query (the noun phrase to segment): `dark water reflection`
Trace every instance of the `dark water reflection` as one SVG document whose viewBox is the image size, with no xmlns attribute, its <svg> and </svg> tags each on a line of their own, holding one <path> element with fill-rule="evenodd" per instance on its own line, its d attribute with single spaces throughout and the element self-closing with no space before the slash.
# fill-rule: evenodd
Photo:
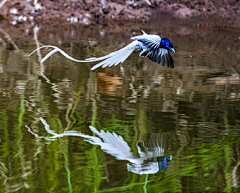
<svg viewBox="0 0 240 193">
<path fill-rule="evenodd" d="M 202 27 L 196 21 L 193 26 L 185 21 L 172 20 L 171 25 L 163 19 L 145 25 L 133 23 L 123 25 L 82 27 L 73 26 L 61 27 L 56 24 L 56 28 L 27 26 L 23 29 L 10 26 L 6 28 L 4 22 L 1 27 L 0 67 L 0 151 L 0 192 L 204 192 L 238 192 L 239 178 L 240 106 L 239 102 L 240 96 L 240 32 L 234 28 Z M 167 37 L 172 41 L 177 52 L 172 54 L 175 61 L 175 69 L 168 69 L 143 58 L 139 58 L 136 51 L 124 64 L 114 67 L 90 71 L 92 64 L 82 64 L 71 62 L 58 54 L 54 55 L 43 64 L 38 62 L 46 51 L 28 58 L 27 55 L 39 45 L 56 45 L 74 57 L 80 59 L 104 55 L 129 43 L 131 36 L 141 33 L 140 29 Z M 103 137 L 95 134 L 89 129 L 89 125 L 110 134 L 102 141 Z M 97 145 L 88 142 L 86 136 L 100 137 Z M 159 167 L 153 172 L 146 172 L 149 165 Z M 113 132 L 122 137 L 110 139 Z M 112 145 L 106 147 L 107 143 Z"/>
</svg>

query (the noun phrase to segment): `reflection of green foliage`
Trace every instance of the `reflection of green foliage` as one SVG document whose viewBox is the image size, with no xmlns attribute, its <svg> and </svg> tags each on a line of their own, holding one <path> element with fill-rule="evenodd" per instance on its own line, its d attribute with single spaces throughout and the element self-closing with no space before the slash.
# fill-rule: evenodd
<svg viewBox="0 0 240 193">
<path fill-rule="evenodd" d="M 220 74 L 212 73 L 213 69 L 199 68 L 200 72 L 189 69 L 169 71 L 161 67 L 164 72 L 155 73 L 161 76 L 161 85 L 153 83 L 156 77 L 149 71 L 154 71 L 158 64 L 148 63 L 146 72 L 142 67 L 148 60 L 143 60 L 135 53 L 122 65 L 125 69 L 125 76 L 118 75 L 125 79 L 121 88 L 125 99 L 112 96 L 111 100 L 115 98 L 112 114 L 102 110 L 109 105 L 108 100 L 98 95 L 97 88 L 97 71 L 89 73 L 88 65 L 68 62 L 60 56 L 57 61 L 53 58 L 46 64 L 46 74 L 56 85 L 64 78 L 70 79 L 69 83 L 72 88 L 68 90 L 60 90 L 62 95 L 56 103 L 56 98 L 51 95 L 55 93 L 51 85 L 37 75 L 31 74 L 32 69 L 28 69 L 28 81 L 25 91 L 18 96 L 11 91 L 11 85 L 2 86 L 0 92 L 5 91 L 9 98 L 0 96 L 0 176 L 1 192 L 19 187 L 15 192 L 142 192 L 237 192 L 232 187 L 232 170 L 235 163 L 233 159 L 233 146 L 239 143 L 238 109 L 239 105 L 238 97 L 225 102 L 221 105 L 221 100 L 231 92 L 238 96 L 238 84 L 227 84 L 222 93 L 223 84 L 216 86 L 212 83 L 203 82 L 209 78 L 220 77 Z M 27 132 L 24 126 L 26 124 L 33 128 L 35 133 L 47 135 L 39 121 L 39 116 L 44 117 L 51 129 L 60 134 L 66 130 L 77 130 L 90 135 L 92 134 L 88 128 L 89 123 L 98 129 L 118 133 L 131 147 L 133 153 L 137 155 L 136 141 L 147 139 L 150 132 L 155 131 L 169 130 L 173 133 L 181 130 L 181 138 L 188 132 L 185 145 L 179 146 L 179 139 L 176 134 L 168 150 L 167 155 L 173 155 L 173 159 L 169 164 L 166 170 L 160 171 L 156 174 L 140 175 L 128 172 L 126 166 L 126 161 L 117 160 L 113 157 L 106 154 L 97 146 L 90 144 L 79 137 L 64 137 L 48 143 L 43 139 L 39 139 Z M 134 76 L 134 86 L 146 88 L 150 85 L 150 95 L 143 98 L 143 93 L 138 92 L 135 104 L 130 104 L 131 108 L 136 110 L 136 114 L 127 115 L 123 113 L 122 100 L 128 101 L 130 76 Z M 218 124 L 213 125 L 216 132 L 210 140 L 204 138 L 205 133 L 200 137 L 195 137 L 195 133 L 187 125 L 197 120 L 194 124 L 205 121 L 207 127 L 211 121 Z M 216 57 L 209 58 L 199 57 L 186 60 L 182 57 L 175 56 L 179 63 L 189 66 L 209 66 L 216 63 L 223 63 L 222 58 Z M 90 49 L 81 43 L 74 52 L 78 54 L 81 53 L 81 58 L 92 55 L 93 50 L 97 57 L 116 49 L 116 45 L 111 44 L 105 49 L 99 44 Z M 163 100 L 171 100 L 175 102 L 172 112 L 161 112 Z M 21 72 L 16 76 L 10 77 L 11 73 L 3 73 L 4 79 L 3 83 L 8 82 L 14 83 L 20 76 L 25 77 Z M 200 38 L 182 46 L 187 46 L 186 50 L 191 51 L 195 44 L 202 48 L 204 42 Z M 9 56 L 3 63 L 10 61 L 19 68 L 21 62 L 12 57 L 13 53 L 8 51 Z M 68 115 L 65 109 L 60 109 L 61 103 L 69 103 L 68 98 L 73 99 L 70 106 Z M 177 127 L 179 119 L 184 113 L 187 118 L 181 118 L 184 122 L 184 128 Z M 64 64 L 64 69 L 74 69 L 65 77 L 62 69 L 58 67 Z M 66 114 L 71 122 L 67 128 L 63 127 L 67 121 L 63 120 Z M 227 135 L 218 136 L 221 127 L 228 131 Z M 35 106 L 27 105 L 30 95 L 35 101 Z M 117 73 L 113 68 L 109 68 L 104 72 Z M 175 94 L 177 88 L 181 88 L 183 93 Z M 235 63 L 236 57 L 231 57 L 230 64 Z M 197 138 L 201 144 L 190 143 Z M 55 75 L 56 71 L 60 74 L 60 78 Z M 229 64 L 228 57 L 223 59 Z M 117 41 L 122 42 L 120 36 Z M 25 188 L 23 184 L 31 186 Z M 231 105 L 237 106 L 232 109 Z M 89 53 L 85 54 L 87 48 Z M 112 41 L 116 43 L 116 38 Z M 9 77 L 9 81 L 5 81 Z"/>
<path fill-rule="evenodd" d="M 41 167 L 39 178 L 33 177 L 28 178 L 33 180 L 32 184 L 37 180 L 41 182 L 42 186 L 53 192 L 59 188 L 64 192 L 122 192 L 126 191 L 133 192 L 195 192 L 199 192 L 203 191 L 214 192 L 221 190 L 227 192 L 231 190 L 231 167 L 232 157 L 231 148 L 232 144 L 236 143 L 240 140 L 235 132 L 234 137 L 226 136 L 216 143 L 204 143 L 195 147 L 180 147 L 174 155 L 172 160 L 166 170 L 154 175 L 144 175 L 140 176 L 136 174 L 127 175 L 124 181 L 116 187 L 103 188 L 100 185 L 106 181 L 106 173 L 104 170 L 106 168 L 106 154 L 101 151 L 99 147 L 90 145 L 81 139 L 72 137 L 60 139 L 52 142 L 47 146 L 47 150 L 42 151 L 39 158 L 39 163 Z M 116 118 L 114 114 L 110 117 L 102 120 L 102 126 L 111 132 L 116 132 L 122 135 L 126 141 L 131 142 L 132 138 L 133 121 L 123 121 Z M 47 120 L 52 130 L 59 133 L 63 132 L 63 128 L 60 124 L 57 114 L 52 114 Z M 7 127 L 7 122 L 8 118 L 6 110 L 1 110 L 0 115 L 5 119 L 0 122 L 1 126 L 1 130 Z M 95 126 L 98 114 L 97 106 L 92 106 L 93 111 L 91 124 Z M 22 121 L 24 112 L 24 108 L 20 109 L 19 113 L 17 117 L 18 121 L 18 126 L 22 125 Z M 78 144 L 79 153 L 73 150 L 74 146 L 70 143 Z M 2 152 L 6 153 L 6 146 L 2 144 L 1 148 Z M 115 174 L 108 170 L 110 176 Z M 81 114 L 77 111 L 75 115 L 80 116 Z M 3 136 L 8 137 L 7 133 Z M 77 121 L 81 124 L 81 120 Z M 5 159 L 3 154 L 2 159 Z M 174 150 L 170 148 L 173 153 Z M 45 159 L 46 154 L 48 158 Z"/>
<path fill-rule="evenodd" d="M 158 189 L 162 192 L 182 192 L 183 189 L 185 193 L 186 192 L 202 192 L 203 190 L 207 190 L 211 192 L 218 192 L 219 190 L 223 191 L 223 189 L 227 191 L 231 190 L 230 168 L 231 161 L 232 159 L 231 154 L 231 150 L 227 145 L 221 144 L 203 144 L 198 147 L 185 149 L 180 148 L 176 155 L 174 156 L 172 161 L 166 171 L 166 174 L 155 177 L 155 183 L 148 186 L 150 190 L 154 191 L 154 190 Z M 224 170 L 220 169 L 224 167 Z"/>
<path fill-rule="evenodd" d="M 9 137 L 7 128 L 8 124 L 8 117 L 6 113 L 7 111 L 5 109 L 1 109 L 0 112 L 0 124 L 1 140 L 3 141 L 0 147 L 1 147 L 0 152 L 0 183 L 3 184 L 5 178 L 8 171 L 6 167 L 5 163 L 7 163 L 7 159 L 10 152 L 8 147 L 9 143 L 7 143 Z M 0 192 L 4 192 L 4 189 L 6 188 L 2 188 L 1 190 L 0 188 Z"/>
<path fill-rule="evenodd" d="M 121 170 L 126 171 L 126 162 L 117 161 L 113 158 L 102 152 L 99 147 L 90 145 L 82 139 L 77 137 L 65 137 L 47 144 L 42 139 L 31 148 L 25 147 L 28 143 L 25 139 L 26 134 L 30 140 L 37 140 L 34 136 L 30 135 L 24 130 L 23 126 L 28 113 L 25 109 L 24 104 L 24 95 L 22 95 L 19 101 L 13 101 L 20 104 L 11 106 L 14 110 L 13 116 L 7 109 L 0 109 L 0 112 L 1 150 L 0 164 L 4 164 L 0 166 L 1 182 L 2 184 L 5 176 L 10 167 L 8 159 L 12 158 L 14 161 L 11 169 L 15 172 L 17 177 L 10 183 L 26 182 L 31 185 L 31 192 L 35 192 L 39 187 L 50 192 L 55 192 L 59 190 L 62 192 L 204 192 L 220 192 L 218 191 L 231 192 L 232 187 L 231 174 L 233 162 L 232 155 L 232 146 L 239 142 L 239 128 L 236 128 L 233 132 L 229 126 L 229 134 L 211 143 L 204 143 L 191 147 L 177 146 L 175 140 L 169 148 L 173 155 L 173 159 L 169 164 L 166 170 L 153 175 L 140 175 L 127 172 L 125 178 L 120 181 L 112 181 L 111 177 L 117 175 L 114 170 L 108 169 L 112 162 L 121 164 Z M 118 119 L 116 115 L 110 115 L 101 120 L 101 127 L 106 131 L 119 133 L 129 144 L 133 141 L 133 128 L 141 126 L 144 132 L 146 122 L 146 118 L 144 114 L 144 109 L 139 107 L 140 111 L 136 120 L 129 120 L 127 121 Z M 58 133 L 62 133 L 64 129 L 59 118 L 59 113 L 51 113 L 46 120 L 52 130 Z M 71 126 L 74 128 L 80 124 L 78 130 L 86 128 L 84 121 L 84 112 L 78 110 L 76 101 L 76 107 L 74 110 L 75 123 Z M 98 101 L 91 106 L 92 114 L 90 123 L 93 125 L 100 125 L 99 114 Z M 38 159 L 31 165 L 35 170 L 31 171 L 23 169 L 29 164 L 29 160 Z M 14 119 L 13 130 L 8 130 L 10 119 Z M 25 180 L 20 177 L 24 171 L 29 173 Z M 42 148 L 37 157 L 34 157 L 40 144 Z M 39 132 L 43 133 L 43 125 L 39 123 Z M 224 124 L 228 125 L 226 114 Z M 13 158 L 12 152 L 19 157 Z M 29 152 L 24 150 L 29 148 Z M 106 183 L 107 179 L 111 181 Z M 134 142 L 132 146 L 136 146 Z"/>
<path fill-rule="evenodd" d="M 131 135 L 133 134 L 131 133 L 133 126 L 133 121 L 128 121 L 120 120 L 114 117 L 116 116 L 114 114 L 111 118 L 107 118 L 103 120 L 103 124 L 102 125 L 105 131 L 114 132 L 115 132 L 124 137 L 124 140 L 127 141 L 131 142 L 132 140 Z"/>
<path fill-rule="evenodd" d="M 70 114 L 70 116 L 72 120 L 70 128 L 74 127 L 73 126 L 76 122 L 78 120 L 78 122 L 81 121 L 82 117 L 83 116 L 79 115 L 78 110 L 76 113 L 76 109 L 80 99 L 80 95 L 83 91 L 83 82 L 85 79 L 86 73 L 83 72 L 85 71 L 80 71 L 80 76 L 78 77 L 82 77 L 78 80 L 78 85 L 77 89 L 78 88 L 77 92 L 76 99 L 74 102 L 74 104 Z M 76 116 L 75 118 L 76 115 L 78 119 L 76 120 Z"/>
<path fill-rule="evenodd" d="M 2 158 L 6 158 L 9 154 L 8 145 L 7 141 L 9 141 L 9 136 L 7 128 L 8 128 L 8 117 L 6 113 L 8 112 L 4 109 L 3 109 L 1 110 L 0 111 L 0 118 L 1 116 L 0 123 L 0 128 L 2 135 L 1 134 L 3 142 L 2 143 L 1 148 L 1 152 Z"/>
</svg>

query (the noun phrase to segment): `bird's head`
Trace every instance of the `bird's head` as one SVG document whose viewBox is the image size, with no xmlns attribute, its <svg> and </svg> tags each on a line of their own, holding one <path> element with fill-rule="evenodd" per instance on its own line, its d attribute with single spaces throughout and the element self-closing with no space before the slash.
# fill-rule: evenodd
<svg viewBox="0 0 240 193">
<path fill-rule="evenodd" d="M 175 52 L 174 47 L 173 49 L 173 44 L 171 43 L 169 39 L 165 38 L 162 38 L 161 41 L 161 47 L 165 48 L 171 51 L 171 52 Z"/>
</svg>

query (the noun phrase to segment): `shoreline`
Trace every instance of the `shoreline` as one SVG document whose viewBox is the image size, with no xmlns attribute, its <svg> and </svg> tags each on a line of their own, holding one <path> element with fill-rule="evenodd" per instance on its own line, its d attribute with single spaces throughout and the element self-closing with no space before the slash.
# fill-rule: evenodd
<svg viewBox="0 0 240 193">
<path fill-rule="evenodd" d="M 101 1 L 87 0 L 71 1 L 59 0 L 45 1 L 45 0 L 33 2 L 12 0 L 14 1 L 7 1 L 1 6 L 0 13 L 1 18 L 9 20 L 12 25 L 26 22 L 30 22 L 61 21 L 59 22 L 67 21 L 67 23 L 89 25 L 103 22 L 104 20 L 110 22 L 123 21 L 139 21 L 146 22 L 155 18 L 157 15 L 162 14 L 170 15 L 174 18 L 179 18 L 189 20 L 189 21 L 196 18 L 203 18 L 205 19 L 214 18 L 222 20 L 227 20 L 240 26 L 240 1 L 234 0 L 230 0 L 226 1 L 222 0 L 215 1 L 205 0 L 149 0 L 151 1 L 145 0 L 132 1 L 126 0 L 108 0 L 110 1 L 102 0 Z"/>
</svg>

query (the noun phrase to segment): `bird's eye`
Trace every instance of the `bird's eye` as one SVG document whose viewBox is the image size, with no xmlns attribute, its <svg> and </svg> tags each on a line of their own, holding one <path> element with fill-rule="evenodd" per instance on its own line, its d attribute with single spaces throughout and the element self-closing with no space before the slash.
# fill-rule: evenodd
<svg viewBox="0 0 240 193">
<path fill-rule="evenodd" d="M 169 43 L 166 43 L 167 48 L 169 45 Z"/>
</svg>

